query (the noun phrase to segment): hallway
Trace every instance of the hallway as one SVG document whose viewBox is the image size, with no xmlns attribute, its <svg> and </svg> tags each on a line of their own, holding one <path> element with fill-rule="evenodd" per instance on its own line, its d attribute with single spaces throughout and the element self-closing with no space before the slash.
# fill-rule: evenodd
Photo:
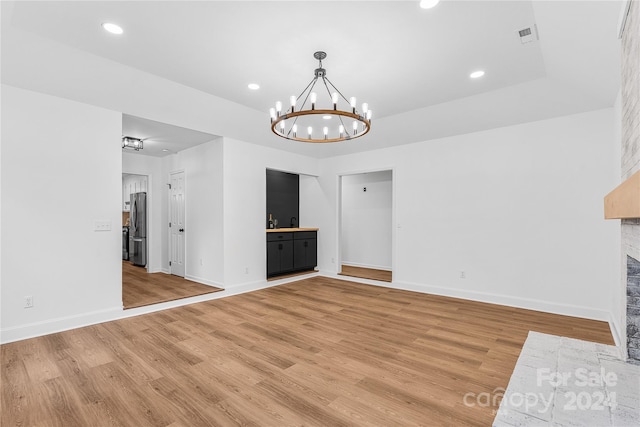
<svg viewBox="0 0 640 427">
<path fill-rule="evenodd" d="M 176 276 L 163 273 L 147 273 L 146 269 L 142 267 L 137 267 L 126 261 L 122 261 L 122 296 L 124 309 L 128 309 L 160 303 L 195 296 L 221 291 L 224 289 L 205 285 Z"/>
</svg>

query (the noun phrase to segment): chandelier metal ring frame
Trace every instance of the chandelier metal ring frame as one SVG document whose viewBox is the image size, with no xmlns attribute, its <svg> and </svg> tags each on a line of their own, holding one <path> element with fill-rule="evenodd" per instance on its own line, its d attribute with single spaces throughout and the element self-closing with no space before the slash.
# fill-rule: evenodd
<svg viewBox="0 0 640 427">
<path fill-rule="evenodd" d="M 314 58 L 319 61 L 319 66 L 315 71 L 315 76 L 298 97 L 292 96 L 290 100 L 292 106 L 283 112 L 281 102 L 276 103 L 276 108 L 270 108 L 272 132 L 278 136 L 287 139 L 301 142 L 316 143 L 328 143 L 345 141 L 361 137 L 370 132 L 372 111 L 368 109 L 368 104 L 362 103 L 362 114 L 356 109 L 356 99 L 353 97 L 349 100 L 340 92 L 326 76 L 326 71 L 322 66 L 322 61 L 326 56 L 326 52 L 314 52 Z M 333 129 L 330 136 L 328 126 L 323 127 L 321 137 L 313 138 L 312 127 L 298 131 L 297 126 L 298 119 L 304 116 L 310 116 L 337 117 L 341 123 L 337 131 Z M 316 84 L 321 79 L 325 87 L 333 108 L 316 109 L 317 95 L 313 90 Z M 350 105 L 351 111 L 337 109 L 340 98 Z M 354 120 L 350 129 L 344 122 L 342 118 L 350 118 Z M 310 99 L 312 108 L 304 109 Z M 303 99 L 302 105 L 296 110 L 299 100 Z M 289 119 L 293 123 L 286 124 Z M 306 134 L 307 137 L 297 136 Z M 329 87 L 333 88 L 333 94 Z"/>
</svg>

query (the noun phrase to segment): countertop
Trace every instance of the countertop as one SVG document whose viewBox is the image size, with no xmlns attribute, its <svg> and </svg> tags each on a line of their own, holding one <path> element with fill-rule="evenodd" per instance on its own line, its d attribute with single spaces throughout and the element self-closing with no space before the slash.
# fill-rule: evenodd
<svg viewBox="0 0 640 427">
<path fill-rule="evenodd" d="M 306 227 L 302 228 L 284 228 L 270 229 L 266 229 L 267 234 L 268 233 L 281 232 L 290 232 L 311 231 L 318 231 L 319 229 L 320 228 L 309 227 Z"/>
</svg>

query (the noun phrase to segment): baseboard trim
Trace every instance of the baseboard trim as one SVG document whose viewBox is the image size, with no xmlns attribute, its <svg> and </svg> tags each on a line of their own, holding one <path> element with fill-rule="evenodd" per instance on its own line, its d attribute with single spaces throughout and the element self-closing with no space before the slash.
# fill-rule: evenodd
<svg viewBox="0 0 640 427">
<path fill-rule="evenodd" d="M 364 268 L 380 270 L 385 271 L 392 271 L 392 268 L 390 267 L 367 264 L 356 263 L 343 261 L 342 265 L 346 266 Z"/>
<path fill-rule="evenodd" d="M 399 282 L 399 286 L 406 286 L 412 288 L 422 289 L 435 294 L 476 301 L 508 306 L 569 316 L 608 322 L 610 315 L 608 311 L 595 309 L 587 307 L 569 304 L 562 304 L 541 300 L 489 293 L 477 292 L 426 285 L 404 282 L 406 283 Z"/>
<path fill-rule="evenodd" d="M 332 273 L 329 274 L 321 272 L 321 275 L 324 276 L 346 281 L 350 281 L 378 286 L 456 298 L 507 306 L 550 313 L 575 317 L 585 318 L 600 321 L 609 322 L 611 314 L 607 311 L 594 309 L 587 307 L 568 304 L 561 304 L 540 300 L 516 297 L 491 293 L 476 292 L 466 290 L 446 288 L 438 286 L 399 281 L 395 280 L 391 283 L 359 278 L 342 276 Z"/>
<path fill-rule="evenodd" d="M 123 310 L 122 306 L 91 312 L 57 318 L 51 320 L 36 322 L 0 330 L 0 343 L 3 344 L 41 336 L 96 324 L 112 320 L 119 317 Z"/>
<path fill-rule="evenodd" d="M 250 292 L 303 279 L 307 276 L 298 276 L 293 278 L 267 282 L 266 278 L 262 280 L 237 284 L 228 286 L 221 291 L 182 299 L 146 306 L 124 310 L 122 306 L 103 310 L 28 324 L 0 330 L 0 344 L 4 344 L 92 325 L 151 313 L 173 308 Z M 202 284 L 223 288 L 220 284 L 211 284 L 215 282 L 208 281 Z"/>
<path fill-rule="evenodd" d="M 196 276 L 186 275 L 185 274 L 185 279 L 192 281 L 209 286 L 224 289 L 224 285 L 221 283 L 206 279 L 201 278 Z"/>
<path fill-rule="evenodd" d="M 111 321 L 140 315 L 177 307 L 232 296 L 302 280 L 311 277 L 317 276 L 319 272 L 313 272 L 308 275 L 297 276 L 273 281 L 261 280 L 237 284 L 228 286 L 222 291 L 154 305 L 125 310 L 121 306 L 107 309 L 18 326 L 4 329 L 0 329 L 0 343 L 3 344 Z M 340 276 L 335 273 L 327 273 L 320 270 L 319 275 L 340 280 L 404 290 L 483 302 L 545 312 L 608 322 L 616 344 L 620 346 L 619 328 L 609 312 L 575 305 L 551 303 L 545 301 L 493 294 L 446 288 L 409 282 L 395 281 L 391 283 L 353 277 Z M 217 283 L 211 286 L 223 287 Z"/>
<path fill-rule="evenodd" d="M 612 313 L 609 313 L 609 317 L 608 321 L 611 332 L 615 342 L 615 345 L 621 349 L 625 356 L 625 360 L 627 355 L 626 346 L 626 337 L 620 333 L 622 332 L 615 318 Z"/>
<path fill-rule="evenodd" d="M 229 293 L 229 295 L 233 295 L 276 286 L 284 284 L 298 281 L 319 275 L 317 271 L 311 271 L 307 274 L 294 276 L 280 279 L 270 280 L 265 279 L 257 281 L 227 286 L 224 291 Z"/>
</svg>

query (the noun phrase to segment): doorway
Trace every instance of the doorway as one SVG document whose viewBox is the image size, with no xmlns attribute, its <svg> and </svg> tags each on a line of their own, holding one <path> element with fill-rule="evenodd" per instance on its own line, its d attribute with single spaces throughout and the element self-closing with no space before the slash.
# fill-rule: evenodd
<svg viewBox="0 0 640 427">
<path fill-rule="evenodd" d="M 170 274 L 185 278 L 185 248 L 186 244 L 185 239 L 185 171 L 178 171 L 170 174 L 169 221 L 169 266 Z"/>
<path fill-rule="evenodd" d="M 122 173 L 122 255 L 123 261 L 128 261 L 135 264 L 138 268 L 143 268 L 147 271 L 150 264 L 148 260 L 148 253 L 149 223 L 150 213 L 148 209 L 149 184 L 150 177 L 148 175 L 128 173 Z M 143 194 L 144 198 L 138 196 Z M 139 205 L 144 202 L 144 206 Z"/>
<path fill-rule="evenodd" d="M 387 282 L 392 282 L 392 234 L 393 174 L 392 170 L 385 170 L 340 176 L 340 275 L 356 277 Z"/>
<path fill-rule="evenodd" d="M 122 273 L 122 296 L 124 309 L 131 309 L 191 297 L 218 292 L 222 289 L 184 279 L 185 272 L 185 171 L 170 173 L 169 180 L 171 185 L 169 191 L 169 209 L 168 216 L 171 222 L 169 238 L 169 244 L 171 257 L 170 274 L 163 272 L 152 272 L 151 265 L 151 255 L 155 252 L 150 250 L 146 259 L 146 266 L 136 265 L 125 257 L 124 236 L 125 226 L 134 220 L 131 215 L 131 194 L 143 192 L 147 193 L 146 235 L 150 243 L 152 236 L 152 217 L 161 215 L 152 211 L 152 175 L 123 174 L 123 250 Z M 175 228 L 175 234 L 170 233 Z"/>
</svg>

